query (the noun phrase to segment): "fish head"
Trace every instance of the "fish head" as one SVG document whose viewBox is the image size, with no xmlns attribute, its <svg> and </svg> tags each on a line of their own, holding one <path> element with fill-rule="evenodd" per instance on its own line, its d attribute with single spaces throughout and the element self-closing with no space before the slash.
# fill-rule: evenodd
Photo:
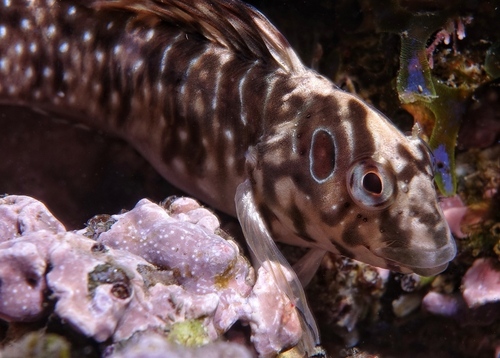
<svg viewBox="0 0 500 358">
<path fill-rule="evenodd" d="M 344 229 L 342 235 L 342 244 L 347 250 L 352 252 L 352 257 L 364 262 L 396 271 L 406 273 L 414 272 L 423 276 L 430 276 L 444 271 L 456 254 L 456 245 L 439 204 L 433 180 L 433 173 L 431 156 L 425 145 L 419 138 L 401 136 L 396 144 L 392 139 L 383 143 L 373 155 L 362 156 L 351 162 L 345 178 L 345 185 L 351 201 L 347 201 L 351 207 L 348 224 Z"/>
<path fill-rule="evenodd" d="M 309 95 L 294 120 L 275 126 L 250 155 L 250 174 L 254 183 L 254 195 L 272 233 L 277 240 L 291 244 L 325 249 L 376 266 L 404 273 L 415 273 L 425 276 L 434 275 L 444 270 L 456 254 L 456 247 L 439 204 L 433 181 L 433 163 L 426 145 L 416 135 L 405 136 L 388 119 L 356 97 L 333 88 L 334 94 Z"/>
</svg>

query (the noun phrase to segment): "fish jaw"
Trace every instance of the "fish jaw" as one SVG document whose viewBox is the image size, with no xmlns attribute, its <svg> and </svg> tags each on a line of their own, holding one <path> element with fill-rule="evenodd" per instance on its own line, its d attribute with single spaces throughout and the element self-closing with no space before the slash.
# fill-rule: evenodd
<svg viewBox="0 0 500 358">
<path fill-rule="evenodd" d="M 415 273 L 421 276 L 434 276 L 444 271 L 448 267 L 449 263 L 456 255 L 456 246 L 454 245 L 447 245 L 437 250 L 435 249 L 428 250 L 416 249 L 411 250 L 405 249 L 401 249 L 383 248 L 375 250 L 375 254 L 385 259 L 388 267 L 394 267 L 396 271 L 404 273 Z M 413 263 L 419 266 L 411 266 L 412 261 Z M 403 265 L 400 261 L 405 263 Z"/>
</svg>

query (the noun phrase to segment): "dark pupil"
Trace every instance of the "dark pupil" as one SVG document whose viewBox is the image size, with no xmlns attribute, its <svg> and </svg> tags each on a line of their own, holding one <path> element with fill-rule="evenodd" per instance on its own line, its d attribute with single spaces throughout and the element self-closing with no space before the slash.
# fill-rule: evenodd
<svg viewBox="0 0 500 358">
<path fill-rule="evenodd" d="M 370 172 L 363 177 L 363 187 L 368 191 L 375 194 L 381 194 L 382 190 L 382 183 L 378 175 L 374 173 Z"/>
</svg>

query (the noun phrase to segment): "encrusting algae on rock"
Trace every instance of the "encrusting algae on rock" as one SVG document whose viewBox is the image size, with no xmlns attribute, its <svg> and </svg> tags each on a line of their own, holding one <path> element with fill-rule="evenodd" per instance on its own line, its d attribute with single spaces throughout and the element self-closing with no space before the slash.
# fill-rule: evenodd
<svg viewBox="0 0 500 358">
<path fill-rule="evenodd" d="M 68 233 L 40 202 L 25 196 L 7 196 L 0 199 L 0 281 L 0 318 L 13 325 L 22 322 L 44 322 L 53 315 L 80 334 L 110 347 L 117 344 L 121 347 L 138 334 L 152 333 L 159 334 L 176 346 L 202 346 L 216 341 L 238 321 L 250 325 L 252 343 L 259 356 L 270 357 L 298 343 L 303 333 L 294 303 L 281 293 L 263 267 L 256 274 L 235 242 L 219 236 L 219 222 L 215 216 L 192 199 L 182 198 L 170 200 L 167 209 L 144 199 L 131 211 L 108 217 L 112 223 L 93 239 L 86 237 L 95 235 L 95 227 Z M 224 275 L 224 285 L 219 283 Z M 136 336 L 134 346 L 138 344 Z"/>
</svg>

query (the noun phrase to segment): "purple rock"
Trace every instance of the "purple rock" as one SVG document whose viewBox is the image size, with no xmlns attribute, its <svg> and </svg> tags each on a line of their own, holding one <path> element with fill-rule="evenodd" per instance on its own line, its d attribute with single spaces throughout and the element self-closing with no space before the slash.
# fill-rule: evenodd
<svg viewBox="0 0 500 358">
<path fill-rule="evenodd" d="M 489 258 L 481 258 L 476 260 L 463 277 L 462 284 L 463 297 L 470 308 L 478 307 L 487 303 L 500 302 L 500 266 L 497 260 Z"/>
<path fill-rule="evenodd" d="M 82 334 L 99 342 L 126 342 L 141 332 L 168 332 L 170 328 L 184 322 L 197 322 L 204 328 L 200 342 L 207 343 L 217 341 L 238 319 L 251 327 L 251 340 L 261 357 L 273 356 L 284 348 L 294 346 L 301 339 L 302 329 L 294 303 L 277 288 L 273 278 L 265 268 L 268 262 L 259 269 L 257 279 L 253 269 L 235 242 L 220 235 L 219 221 L 210 211 L 199 206 L 196 201 L 186 198 L 172 200 L 168 209 L 143 199 L 130 212 L 110 217 L 104 215 L 95 220 L 99 230 L 90 227 L 76 232 L 67 232 L 43 205 L 30 197 L 8 196 L 0 200 L 0 229 L 3 241 L 0 245 L 0 318 L 10 322 L 34 321 L 53 313 Z M 54 301 L 55 305 L 48 304 L 49 299 Z M 183 349 L 175 346 L 172 351 Z"/>
</svg>

